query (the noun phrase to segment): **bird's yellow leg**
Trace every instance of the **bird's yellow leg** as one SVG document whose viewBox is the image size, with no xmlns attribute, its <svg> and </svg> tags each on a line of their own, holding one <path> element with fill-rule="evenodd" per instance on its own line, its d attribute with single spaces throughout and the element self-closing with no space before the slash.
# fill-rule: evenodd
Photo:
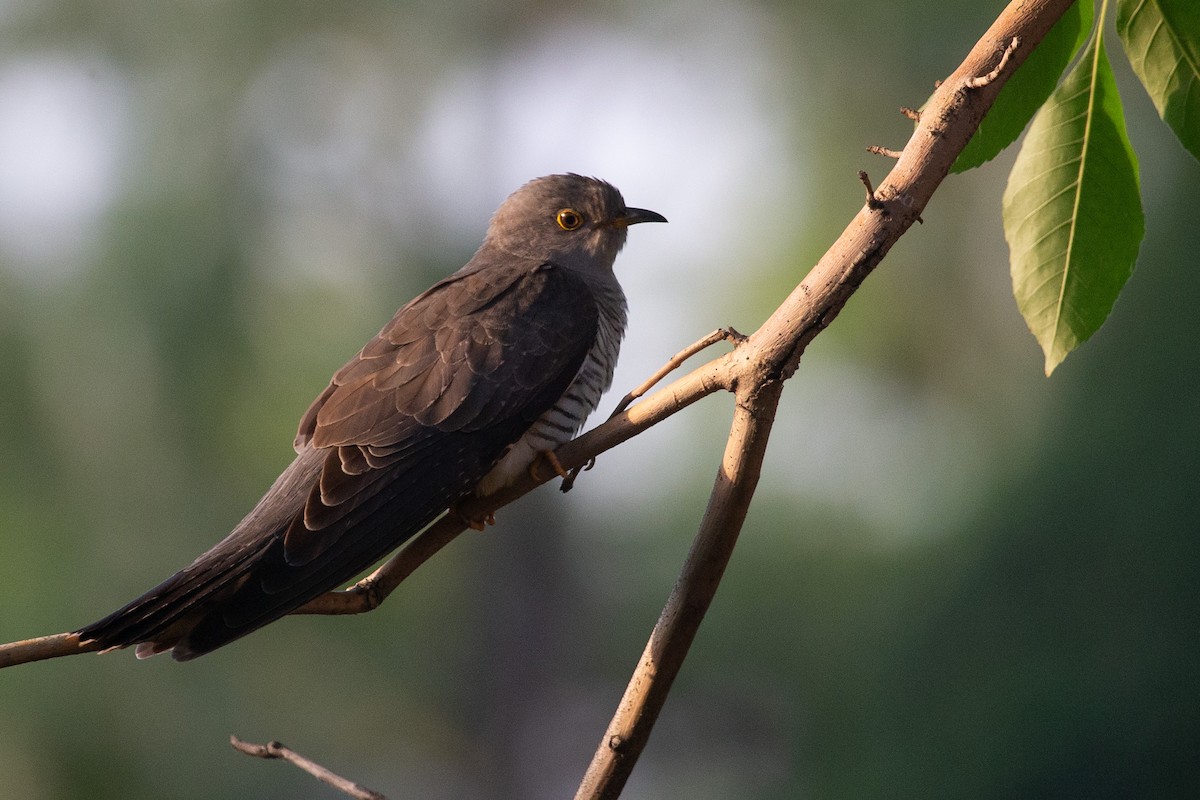
<svg viewBox="0 0 1200 800">
<path fill-rule="evenodd" d="M 546 449 L 538 452 L 538 454 L 530 464 L 528 470 L 531 477 L 536 481 L 540 481 L 541 479 L 538 472 L 538 468 L 541 462 L 546 462 L 560 478 L 567 480 L 570 474 L 569 471 L 565 469 L 555 454 L 552 450 Z"/>
</svg>

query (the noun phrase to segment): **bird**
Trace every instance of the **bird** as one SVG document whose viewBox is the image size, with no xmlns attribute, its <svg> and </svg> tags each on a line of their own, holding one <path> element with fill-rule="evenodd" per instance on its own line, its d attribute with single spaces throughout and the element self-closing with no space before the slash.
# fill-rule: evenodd
<svg viewBox="0 0 1200 800">
<path fill-rule="evenodd" d="M 106 651 L 135 645 L 138 659 L 169 651 L 177 662 L 197 658 L 277 620 L 315 597 L 345 584 L 470 496 L 491 493 L 520 477 L 537 459 L 573 437 L 611 383 L 627 318 L 627 301 L 612 268 L 632 224 L 668 221 L 659 213 L 626 205 L 619 190 L 603 180 L 570 173 L 534 178 L 507 197 L 493 214 L 482 244 L 464 266 L 406 304 L 334 376 L 301 418 L 293 445 L 297 455 L 248 514 L 225 538 L 172 576 L 104 618 L 73 632 L 80 642 Z"/>
</svg>

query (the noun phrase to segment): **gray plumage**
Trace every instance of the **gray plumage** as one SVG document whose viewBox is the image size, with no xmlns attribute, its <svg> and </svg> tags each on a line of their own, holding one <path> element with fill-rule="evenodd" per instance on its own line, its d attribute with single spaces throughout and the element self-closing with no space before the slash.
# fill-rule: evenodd
<svg viewBox="0 0 1200 800">
<path fill-rule="evenodd" d="M 137 644 L 139 658 L 171 649 L 177 661 L 199 656 L 283 616 L 314 597 L 342 585 L 389 553 L 471 492 L 495 491 L 524 471 L 538 454 L 572 438 L 610 383 L 626 321 L 625 298 L 611 268 L 630 224 L 666 220 L 654 212 L 626 207 L 618 190 L 603 181 L 574 175 L 557 175 L 533 180 L 512 194 L 495 213 L 482 246 L 465 266 L 409 303 L 337 373 L 301 420 L 295 443 L 297 456 L 256 506 L 226 538 L 166 581 L 109 616 L 78 631 L 79 638 L 113 648 Z"/>
</svg>

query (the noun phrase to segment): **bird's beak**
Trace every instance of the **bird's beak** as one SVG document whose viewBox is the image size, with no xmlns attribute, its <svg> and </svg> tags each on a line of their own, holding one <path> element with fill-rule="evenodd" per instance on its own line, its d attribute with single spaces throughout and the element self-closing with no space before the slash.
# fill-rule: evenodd
<svg viewBox="0 0 1200 800">
<path fill-rule="evenodd" d="M 613 224 L 620 227 L 625 227 L 639 223 L 652 222 L 666 223 L 668 221 L 665 217 L 658 213 L 650 210 L 631 207 L 627 207 L 613 220 Z"/>
</svg>

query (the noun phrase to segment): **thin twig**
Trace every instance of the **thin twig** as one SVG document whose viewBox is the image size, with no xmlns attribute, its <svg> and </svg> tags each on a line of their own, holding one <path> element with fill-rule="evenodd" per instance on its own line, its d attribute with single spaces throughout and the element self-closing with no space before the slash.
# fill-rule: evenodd
<svg viewBox="0 0 1200 800">
<path fill-rule="evenodd" d="M 867 173 L 860 169 L 857 174 L 858 178 L 865 188 L 866 192 L 866 204 L 868 208 L 875 210 L 884 208 L 884 204 L 878 198 Z"/>
<path fill-rule="evenodd" d="M 641 397 L 669 374 L 680 367 L 689 358 L 718 342 L 725 340 L 739 344 L 747 338 L 732 327 L 728 326 L 713 331 L 677 353 L 642 384 L 625 395 L 611 413 L 608 419 L 612 420 L 623 412 L 636 400 Z M 581 472 L 589 470 L 596 464 L 594 456 L 583 465 L 575 467 L 563 481 L 559 489 L 565 493 L 572 489 L 576 479 Z"/>
<path fill-rule="evenodd" d="M 614 418 L 624 411 L 636 400 L 641 397 L 692 356 L 720 341 L 731 341 L 738 345 L 747 338 L 731 327 L 725 327 L 713 331 L 677 353 L 649 378 L 642 384 L 624 396 L 611 413 L 609 419 Z"/>
<path fill-rule="evenodd" d="M 323 766 L 299 754 L 277 741 L 272 741 L 265 744 L 255 744 L 242 741 L 236 736 L 230 736 L 230 743 L 235 750 L 250 756 L 271 760 L 276 759 L 285 761 L 295 766 L 321 781 L 343 793 L 358 800 L 388 800 L 384 795 L 334 773 Z"/>
<path fill-rule="evenodd" d="M 901 106 L 900 111 L 903 115 L 915 122 L 919 122 L 921 118 L 920 112 L 909 107 L 905 106 Z"/>
</svg>

